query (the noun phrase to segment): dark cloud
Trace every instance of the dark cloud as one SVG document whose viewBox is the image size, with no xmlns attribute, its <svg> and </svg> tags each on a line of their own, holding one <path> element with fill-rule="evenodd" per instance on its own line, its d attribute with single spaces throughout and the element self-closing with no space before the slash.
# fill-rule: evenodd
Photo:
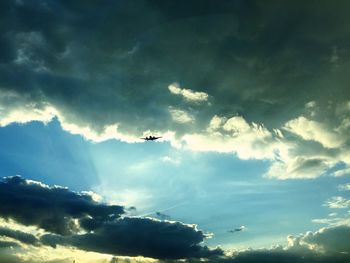
<svg viewBox="0 0 350 263">
<path fill-rule="evenodd" d="M 254 262 L 271 263 L 324 263 L 328 262 L 343 263 L 349 262 L 349 256 L 340 254 L 334 255 L 323 255 L 319 253 L 308 252 L 306 253 L 295 253 L 288 251 L 284 251 L 280 249 L 276 249 L 272 250 L 248 251 L 241 253 L 234 257 L 230 258 L 215 259 L 211 262 L 230 263 L 252 263 Z"/>
<path fill-rule="evenodd" d="M 350 245 L 348 239 L 350 236 L 350 226 L 346 225 L 341 225 L 339 226 L 324 228 L 314 233 L 312 232 L 307 233 L 302 239 L 302 241 L 307 243 L 318 247 L 327 253 L 344 253 L 350 255 Z"/>
<path fill-rule="evenodd" d="M 41 238 L 43 243 L 51 246 L 62 245 L 67 245 L 74 246 L 81 249 L 103 253 L 112 254 L 134 256 L 143 256 L 157 258 L 177 258 L 206 257 L 217 254 L 222 254 L 222 250 L 209 250 L 209 248 L 198 245 L 204 240 L 205 236 L 203 232 L 190 225 L 186 225 L 179 222 L 162 221 L 149 218 L 123 218 L 112 222 L 103 224 L 92 233 L 71 236 L 45 235 Z"/>
<path fill-rule="evenodd" d="M 122 1 L 97 2 L 71 1 L 20 2 L 4 1 L 0 17 L 3 33 L 0 39 L 0 127 L 15 122 L 27 122 L 31 120 L 48 121 L 56 116 L 64 130 L 97 141 L 115 138 L 131 142 L 139 141 L 140 135 L 152 133 L 161 135 L 174 146 L 200 151 L 234 152 L 240 158 L 268 159 L 273 161 L 267 175 L 273 178 L 316 178 L 339 162 L 349 163 L 350 140 L 348 135 L 349 103 L 350 93 L 348 86 L 350 79 L 348 72 L 350 57 L 350 21 L 346 11 L 350 6 L 349 1 L 326 2 L 321 4 L 317 2 L 288 1 L 282 5 L 278 0 L 263 4 L 259 1 L 233 0 L 214 5 L 212 1 L 191 1 L 171 3 L 167 1 Z M 223 141 L 240 137 L 222 128 L 219 133 L 213 132 L 208 125 L 214 116 L 224 121 L 239 116 L 253 129 L 241 131 L 237 135 L 250 135 L 245 147 L 229 147 L 238 143 Z M 266 133 L 260 139 L 250 132 L 261 125 Z M 195 94 L 203 94 L 199 104 L 189 98 Z M 168 86 L 174 84 L 180 91 L 171 93 Z M 279 138 L 272 132 L 278 129 Z M 206 142 L 201 144 L 201 136 Z"/>
<path fill-rule="evenodd" d="M 19 245 L 18 243 L 11 241 L 4 241 L 0 240 L 0 249 L 3 248 L 14 247 L 18 247 Z"/>
<path fill-rule="evenodd" d="M 168 215 L 160 212 L 156 212 L 155 215 L 155 217 L 161 220 L 169 220 L 172 218 Z"/>
<path fill-rule="evenodd" d="M 6 218 L 11 218 L 24 225 L 34 225 L 54 233 L 65 235 L 69 234 L 77 230 L 78 226 L 75 224 L 74 219 L 78 219 L 84 223 L 89 218 L 94 218 L 94 225 L 98 225 L 99 221 L 107 221 L 118 217 L 125 212 L 122 206 L 100 204 L 94 201 L 90 195 L 86 194 L 79 194 L 62 187 L 51 187 L 38 183 L 25 180 L 18 176 L 4 178 L 0 183 L 0 216 Z"/>
<path fill-rule="evenodd" d="M 17 240 L 23 243 L 34 245 L 38 243 L 38 240 L 34 235 L 30 234 L 17 230 L 13 230 L 8 228 L 2 227 L 0 227 L 0 236 L 4 236 L 12 238 Z"/>
<path fill-rule="evenodd" d="M 51 187 L 38 182 L 26 180 L 18 176 L 4 178 L 0 185 L 0 216 L 6 219 L 12 219 L 21 224 L 36 226 L 51 233 L 40 237 L 40 243 L 34 235 L 2 227 L 0 229 L 0 235 L 12 238 L 26 244 L 37 245 L 41 243 L 55 247 L 59 245 L 73 246 L 84 250 L 117 255 L 132 256 L 144 256 L 158 258 L 174 258 L 205 257 L 222 254 L 222 250 L 218 249 L 212 250 L 201 244 L 207 236 L 195 226 L 172 221 L 162 221 L 157 219 L 133 217 L 121 217 L 125 212 L 123 206 L 110 205 L 99 203 L 93 200 L 88 193 L 79 194 L 62 187 Z"/>
<path fill-rule="evenodd" d="M 247 262 L 321 262 L 349 262 L 350 248 L 347 241 L 350 233 L 349 225 L 341 225 L 323 228 L 315 232 L 310 232 L 296 237 L 288 236 L 288 247 L 278 247 L 271 249 L 249 250 L 236 253 L 232 256 L 225 256 L 224 251 L 219 248 L 211 249 L 201 244 L 207 236 L 194 225 L 189 225 L 178 222 L 148 218 L 132 217 L 122 217 L 124 210 L 119 206 L 111 206 L 95 202 L 89 194 L 78 194 L 61 187 L 52 187 L 15 176 L 5 178 L 0 184 L 0 216 L 16 220 L 20 224 L 37 226 L 45 229 L 48 233 L 38 237 L 21 231 L 3 227 L 0 228 L 0 235 L 20 242 L 1 240 L 0 245 L 3 249 L 21 247 L 19 242 L 40 247 L 40 245 L 75 247 L 82 250 L 122 256 L 142 256 L 155 258 L 171 262 L 176 259 L 185 259 L 189 262 L 200 262 L 199 258 L 206 258 L 211 262 L 236 263 Z M 62 222 L 59 228 L 47 227 L 46 220 L 52 220 L 53 214 L 58 222 Z M 71 219 L 77 219 L 79 223 L 74 231 L 71 227 L 69 232 L 60 229 L 67 229 Z M 85 232 L 74 232 L 81 230 Z"/>
<path fill-rule="evenodd" d="M 205 124 L 215 114 L 228 116 L 238 113 L 244 116 L 250 121 L 263 122 L 269 126 L 275 126 L 300 113 L 303 105 L 312 99 L 343 100 L 349 93 L 347 86 L 349 79 L 346 69 L 349 57 L 349 18 L 346 11 L 349 7 L 349 1 L 326 2 L 321 4 L 317 2 L 288 1 L 282 5 L 279 1 L 272 1 L 267 4 L 255 1 L 231 0 L 217 5 L 210 1 L 189 1 L 185 3 L 164 1 L 137 1 L 74 2 L 66 1 L 27 2 L 3 1 L 1 15 L 2 35 L 0 41 L 1 50 L 0 89 L 21 93 L 30 102 L 48 102 L 58 108 L 69 121 L 81 125 L 89 125 L 98 131 L 108 124 L 121 123 L 120 130 L 134 134 L 149 129 L 188 131 Z M 211 97 L 211 107 L 191 105 L 168 92 L 167 86 L 176 81 L 185 88 L 207 92 Z M 168 110 L 168 106 L 176 106 L 188 110 L 198 122 L 186 126 L 173 123 Z"/>
<path fill-rule="evenodd" d="M 235 253 L 231 256 L 214 256 L 210 258 L 208 262 L 229 263 L 252 263 L 256 262 L 269 263 L 324 263 L 332 262 L 339 263 L 346 263 L 350 261 L 350 248 L 347 241 L 349 236 L 350 226 L 346 225 L 341 225 L 332 227 L 323 228 L 315 232 L 308 232 L 305 234 L 297 237 L 289 236 L 288 239 L 289 243 L 287 247 L 277 246 L 275 248 L 267 249 L 249 249 L 245 251 Z M 200 262 L 200 260 L 194 259 L 190 259 L 185 262 Z M 171 263 L 175 261 L 166 261 L 163 262 Z"/>
</svg>

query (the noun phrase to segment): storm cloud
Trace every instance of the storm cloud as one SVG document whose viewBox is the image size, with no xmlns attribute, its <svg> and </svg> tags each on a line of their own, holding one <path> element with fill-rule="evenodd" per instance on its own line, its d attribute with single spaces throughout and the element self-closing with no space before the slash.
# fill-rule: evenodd
<svg viewBox="0 0 350 263">
<path fill-rule="evenodd" d="M 206 236 L 203 232 L 196 229 L 195 226 L 183 224 L 179 222 L 161 221 L 156 219 L 146 218 L 125 218 L 104 224 L 98 228 L 92 233 L 71 236 L 43 235 L 42 242 L 51 246 L 62 245 L 70 245 L 85 250 L 111 254 L 134 256 L 143 256 L 157 258 L 189 258 L 196 257 L 200 258 L 207 257 L 214 255 L 222 255 L 223 251 L 219 249 L 211 250 L 205 246 L 197 245 L 203 241 Z"/>
<path fill-rule="evenodd" d="M 125 212 L 122 206 L 103 204 L 93 200 L 92 194 L 88 192 L 76 193 L 66 188 L 55 186 L 51 187 L 39 182 L 27 180 L 17 176 L 4 178 L 0 185 L 0 217 L 7 219 L 13 219 L 17 223 L 27 226 L 33 226 L 43 229 L 48 233 L 37 238 L 34 235 L 17 230 L 1 227 L 0 236 L 4 236 L 26 244 L 34 245 L 45 244 L 54 247 L 58 245 L 71 246 L 84 250 L 108 254 L 130 256 L 143 256 L 157 258 L 173 258 L 208 257 L 212 255 L 220 255 L 224 252 L 220 249 L 213 250 L 200 244 L 209 236 L 195 226 L 179 222 L 137 217 L 123 217 Z M 18 243 L 2 243 L 7 246 Z"/>
<path fill-rule="evenodd" d="M 5 236 L 19 241 L 23 243 L 34 245 L 38 243 L 39 241 L 34 235 L 30 234 L 17 230 L 13 230 L 9 228 L 1 227 L 0 228 L 0 236 Z"/>
<path fill-rule="evenodd" d="M 6 226 L 0 228 L 0 236 L 8 239 L 1 240 L 1 249 L 14 248 L 21 248 L 21 244 L 31 245 L 39 249 L 44 245 L 59 249 L 59 247 L 74 247 L 80 250 L 120 256 L 141 256 L 159 259 L 165 262 L 174 262 L 171 260 L 184 259 L 189 262 L 200 262 L 195 258 L 205 258 L 211 262 L 258 262 L 330 262 L 348 262 L 350 250 L 347 240 L 349 235 L 350 227 L 346 224 L 340 224 L 323 228 L 314 232 L 310 232 L 297 236 L 288 236 L 288 243 L 287 247 L 279 246 L 272 249 L 247 250 L 239 252 L 235 252 L 233 256 L 227 256 L 221 248 L 211 249 L 201 243 L 210 236 L 198 229 L 196 225 L 185 224 L 180 222 L 144 217 L 126 217 L 123 206 L 103 204 L 93 200 L 91 192 L 76 193 L 64 188 L 56 186 L 52 187 L 39 182 L 26 180 L 18 176 L 4 178 L 0 185 L 0 216 L 8 220 L 12 219 L 17 225 L 32 226 L 46 230 L 35 235 Z M 47 221 L 55 220 L 59 222 L 54 229 Z"/>
<path fill-rule="evenodd" d="M 22 224 L 27 225 L 34 225 L 54 233 L 65 235 L 78 231 L 78 226 L 74 220 L 84 220 L 84 218 L 94 218 L 96 222 L 110 220 L 117 218 L 125 212 L 122 206 L 101 204 L 94 201 L 91 195 L 87 194 L 79 194 L 62 187 L 50 187 L 41 183 L 23 179 L 18 176 L 4 178 L 0 183 L 0 216 L 13 219 Z"/>
<path fill-rule="evenodd" d="M 166 1 L 119 1 L 89 2 L 49 1 L 41 2 L 8 0 L 1 3 L 0 72 L 0 126 L 16 122 L 24 123 L 34 120 L 47 122 L 57 117 L 63 129 L 96 142 L 113 138 L 129 142 L 138 142 L 141 135 L 153 132 L 159 133 L 175 147 L 185 146 L 190 150 L 232 152 L 244 159 L 267 159 L 273 161 L 267 177 L 280 179 L 297 178 L 315 178 L 339 162 L 349 163 L 349 137 L 346 132 L 349 127 L 350 110 L 349 105 L 348 72 L 350 54 L 349 45 L 349 33 L 348 1 L 318 3 L 288 1 L 282 5 L 278 0 L 263 4 L 258 1 L 231 0 L 217 5 L 210 1 L 191 1 L 173 3 Z M 256 134 L 247 130 L 230 133 L 217 131 L 213 134 L 208 132 L 209 124 L 215 116 L 228 120 L 238 116 L 249 125 L 259 127 L 266 136 L 255 139 Z M 295 158 L 305 150 L 304 143 L 315 142 L 301 159 Z M 233 147 L 236 138 L 243 139 L 242 148 Z M 201 138 L 207 138 L 209 146 L 204 147 Z"/>
</svg>

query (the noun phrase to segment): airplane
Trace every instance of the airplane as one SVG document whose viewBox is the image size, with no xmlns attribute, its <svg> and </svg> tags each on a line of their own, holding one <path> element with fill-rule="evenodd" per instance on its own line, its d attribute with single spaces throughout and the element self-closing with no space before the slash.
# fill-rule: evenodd
<svg viewBox="0 0 350 263">
<path fill-rule="evenodd" d="M 244 230 L 245 228 L 245 226 L 241 226 L 232 230 L 230 230 L 227 232 L 232 233 L 239 232 Z"/>
<path fill-rule="evenodd" d="M 145 141 L 149 141 L 152 140 L 150 141 L 156 140 L 163 137 L 159 136 L 161 137 L 151 136 L 147 136 L 143 138 L 139 138 L 145 140 Z"/>
</svg>

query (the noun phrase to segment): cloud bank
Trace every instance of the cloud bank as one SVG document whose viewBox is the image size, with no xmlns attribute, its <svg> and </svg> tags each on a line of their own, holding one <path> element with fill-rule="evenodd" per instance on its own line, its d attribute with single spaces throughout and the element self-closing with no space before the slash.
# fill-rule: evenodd
<svg viewBox="0 0 350 263">
<path fill-rule="evenodd" d="M 63 1 L 30 2 L 4 0 L 1 4 L 0 16 L 3 33 L 0 39 L 0 126 L 31 121 L 48 122 L 54 118 L 59 120 L 63 129 L 93 141 L 116 139 L 128 142 L 140 142 L 139 137 L 148 132 L 160 133 L 175 146 L 183 146 L 196 151 L 212 151 L 232 153 L 243 159 L 265 159 L 273 162 L 266 176 L 279 179 L 319 177 L 337 163 L 342 162 L 349 166 L 349 137 L 346 131 L 350 128 L 349 64 L 349 32 L 348 1 L 318 4 L 312 2 L 280 4 L 277 0 L 265 6 L 258 1 L 228 1 L 215 6 L 209 1 L 204 1 L 199 9 L 196 0 L 172 5 L 159 1 L 107 1 L 101 4 Z M 339 170 L 335 176 L 345 174 Z"/>
<path fill-rule="evenodd" d="M 4 178 L 0 183 L 0 217 L 9 220 L 13 220 L 17 223 L 26 226 L 34 226 L 45 231 L 38 236 L 18 230 L 2 227 L 0 229 L 0 235 L 19 242 L 3 243 L 4 248 L 22 243 L 36 246 L 48 245 L 54 247 L 59 246 L 72 246 L 82 250 L 114 255 L 135 256 L 142 256 L 156 258 L 173 258 L 206 257 L 223 254 L 220 249 L 212 250 L 201 244 L 208 236 L 194 225 L 185 224 L 180 222 L 139 217 L 126 217 L 123 206 L 105 204 L 95 201 L 92 194 L 88 192 L 79 193 L 73 192 L 66 188 L 55 186 L 51 187 L 42 183 L 24 179 L 18 176 Z"/>
<path fill-rule="evenodd" d="M 195 226 L 173 221 L 144 217 L 127 217 L 122 206 L 109 205 L 94 201 L 92 193 L 79 193 L 73 192 L 66 188 L 49 186 L 42 183 L 28 180 L 16 176 L 4 178 L 0 185 L 1 204 L 0 217 L 4 218 L 9 222 L 0 228 L 0 249 L 2 253 L 0 262 L 7 262 L 9 256 L 15 262 L 30 262 L 30 256 L 23 257 L 11 256 L 13 248 L 18 250 L 17 256 L 23 253 L 44 253 L 49 248 L 59 251 L 73 247 L 79 251 L 87 251 L 118 256 L 140 256 L 158 259 L 162 262 L 174 262 L 178 259 L 183 259 L 187 262 L 199 262 L 204 258 L 209 262 L 330 262 L 348 262 L 350 258 L 350 248 L 347 241 L 350 231 L 350 227 L 346 221 L 339 222 L 314 232 L 309 232 L 295 236 L 287 236 L 288 246 L 279 245 L 270 249 L 251 249 L 240 251 L 224 251 L 219 248 L 211 249 L 201 243 L 209 236 Z M 54 223 L 51 220 L 57 220 L 56 228 L 46 222 Z M 140 262 L 147 261 L 144 257 Z"/>
<path fill-rule="evenodd" d="M 273 262 L 288 263 L 296 262 L 299 263 L 322 263 L 331 262 L 344 263 L 350 261 L 350 248 L 347 241 L 350 229 L 349 225 L 341 225 L 339 226 L 323 228 L 315 232 L 308 232 L 297 237 L 291 236 L 287 236 L 288 245 L 284 247 L 280 245 L 278 245 L 270 249 L 250 249 L 243 251 L 236 251 L 231 255 L 215 257 L 210 258 L 208 262 L 233 263 Z M 200 262 L 198 259 L 191 259 L 185 262 Z M 169 263 L 174 261 L 163 261 Z"/>
</svg>

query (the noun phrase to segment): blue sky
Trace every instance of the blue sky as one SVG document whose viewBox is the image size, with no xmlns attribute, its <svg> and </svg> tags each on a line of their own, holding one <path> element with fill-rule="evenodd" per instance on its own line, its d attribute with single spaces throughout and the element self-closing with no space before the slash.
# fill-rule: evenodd
<svg viewBox="0 0 350 263">
<path fill-rule="evenodd" d="M 220 153 L 199 153 L 175 149 L 165 142 L 126 143 L 114 140 L 97 143 L 88 141 L 79 135 L 73 135 L 63 130 L 56 119 L 47 124 L 32 122 L 25 124 L 14 124 L 1 128 L 1 144 L 5 146 L 1 152 L 1 176 L 20 175 L 24 178 L 67 187 L 74 191 L 93 191 L 101 196 L 105 202 L 109 202 L 130 207 L 135 206 L 137 210 L 130 213 L 134 216 L 142 216 L 157 217 L 156 212 L 169 216 L 171 220 L 197 224 L 199 228 L 215 235 L 204 243 L 213 246 L 219 245 L 227 249 L 241 249 L 251 247 L 257 248 L 286 243 L 286 236 L 290 234 L 297 235 L 304 232 L 317 230 L 321 225 L 312 222 L 313 219 L 327 217 L 333 210 L 321 205 L 331 197 L 339 194 L 338 186 L 349 181 L 344 177 L 333 178 L 328 175 L 315 179 L 291 180 L 284 181 L 264 178 L 269 165 L 269 161 L 241 160 L 232 154 Z M 242 225 L 246 227 L 242 232 L 231 233 L 227 232 Z"/>
<path fill-rule="evenodd" d="M 17 1 L 5 0 L 0 2 L 0 157 L 0 262 L 114 262 L 118 259 L 127 262 L 197 262 L 201 261 L 235 263 L 264 261 L 269 262 L 349 262 L 350 248 L 346 241 L 350 234 L 350 93 L 349 86 L 350 50 L 349 1 L 281 1 L 231 0 L 224 1 L 204 0 L 176 1 L 156 0 L 56 1 Z M 156 141 L 143 141 L 144 136 L 161 136 Z"/>
</svg>

